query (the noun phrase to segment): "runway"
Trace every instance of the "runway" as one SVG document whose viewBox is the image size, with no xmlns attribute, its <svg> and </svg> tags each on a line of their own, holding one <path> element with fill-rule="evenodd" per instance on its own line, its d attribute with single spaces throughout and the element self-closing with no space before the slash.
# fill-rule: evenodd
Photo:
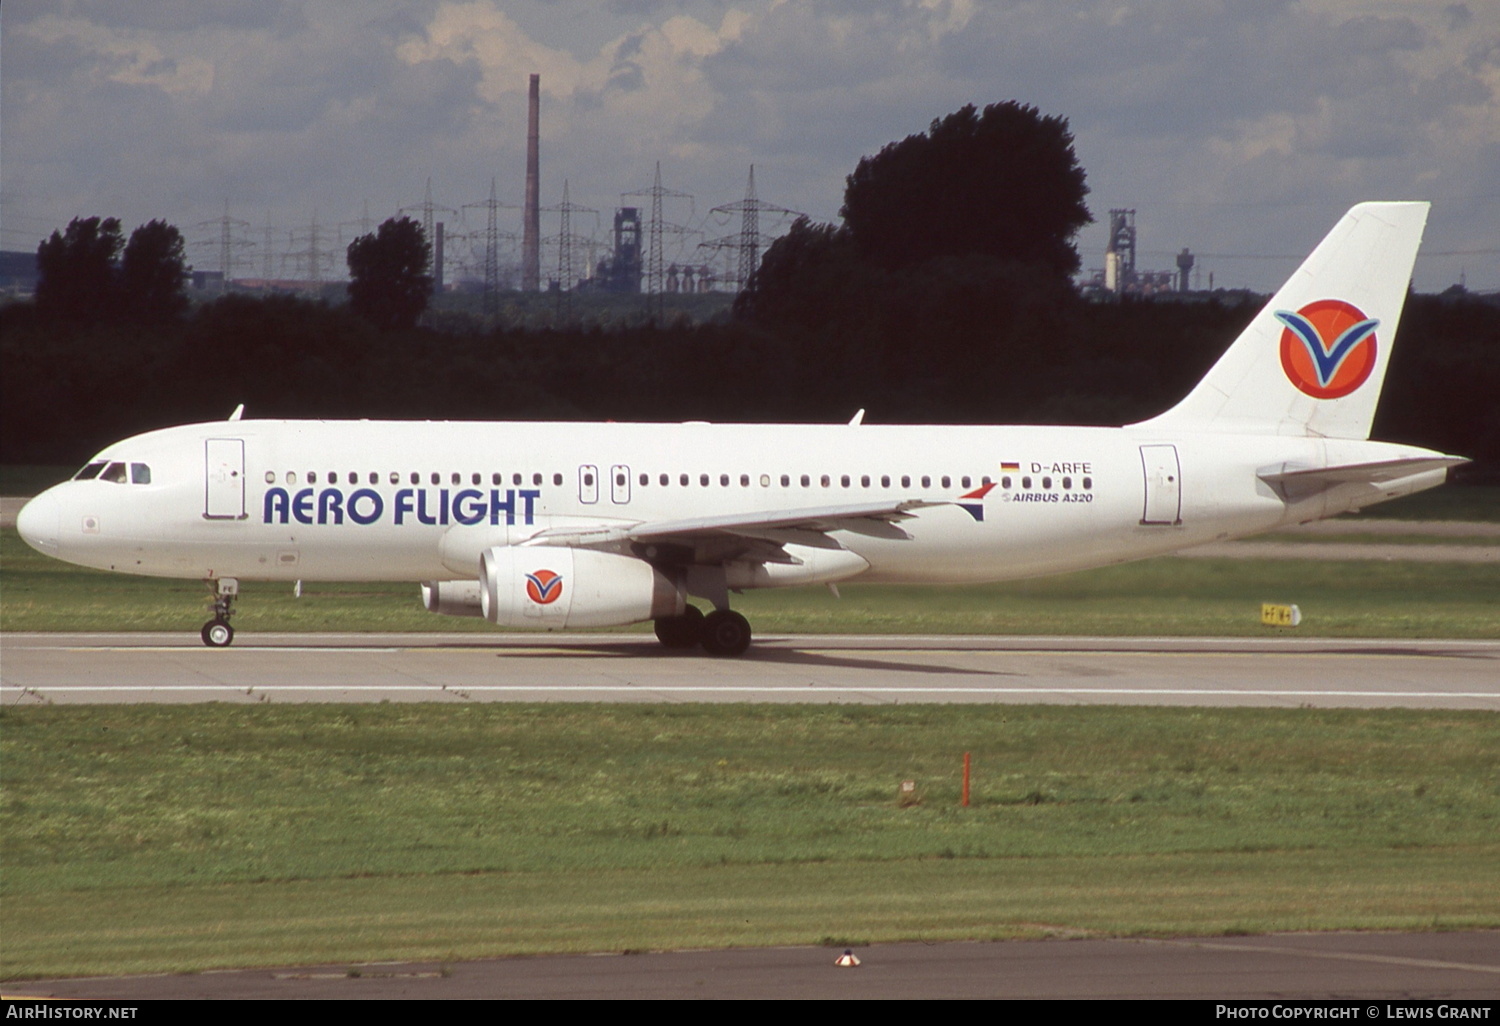
<svg viewBox="0 0 1500 1026">
<path fill-rule="evenodd" d="M 767 636 L 740 660 L 668 651 L 644 635 L 402 634 L 242 634 L 230 649 L 208 649 L 189 634 L 7 634 L 0 637 L 0 700 L 8 706 L 26 703 L 381 702 L 565 701 L 641 702 L 996 703 L 1475 709 L 1500 711 L 1500 641 L 1279 638 L 1096 638 L 933 636 Z"/>
<path fill-rule="evenodd" d="M 1420 999 L 1491 1003 L 1500 993 L 1500 933 L 1481 931 L 1413 934 L 1348 933 L 1161 940 L 1066 940 L 884 945 L 856 949 L 863 965 L 852 970 L 833 966 L 838 950 L 810 947 L 482 960 L 464 963 L 383 963 L 24 982 L 5 988 L 10 1000 L 41 997 L 128 1002 L 158 999 L 748 999 L 950 999 L 955 998 L 1188 999 L 1202 1001 L 1333 1001 L 1371 1018 L 1400 1016 L 1366 1003 Z"/>
</svg>

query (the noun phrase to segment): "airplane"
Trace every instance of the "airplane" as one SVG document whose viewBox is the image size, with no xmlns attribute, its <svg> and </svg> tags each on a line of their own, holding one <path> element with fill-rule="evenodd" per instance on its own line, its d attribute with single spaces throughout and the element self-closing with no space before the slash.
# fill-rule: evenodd
<svg viewBox="0 0 1500 1026">
<path fill-rule="evenodd" d="M 865 425 L 862 411 L 846 424 L 820 425 L 261 420 L 231 419 L 151 431 L 106 447 L 73 477 L 33 498 L 18 515 L 18 532 L 37 551 L 84 567 L 209 582 L 213 612 L 200 634 L 208 646 L 227 646 L 240 581 L 406 581 L 417 583 L 428 611 L 538 630 L 609 627 L 651 620 L 663 646 L 737 657 L 752 643 L 749 621 L 730 608 L 730 594 L 750 589 L 839 582 L 965 584 L 1053 574 L 1141 559 L 1331 516 L 1439 485 L 1465 458 L 1368 437 L 1428 211 L 1426 202 L 1369 202 L 1352 207 L 1184 399 L 1158 417 L 1119 427 Z"/>
</svg>

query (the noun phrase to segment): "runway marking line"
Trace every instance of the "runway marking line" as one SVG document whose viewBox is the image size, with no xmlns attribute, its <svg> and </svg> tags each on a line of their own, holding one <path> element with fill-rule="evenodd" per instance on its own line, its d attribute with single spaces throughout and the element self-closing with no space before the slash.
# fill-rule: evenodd
<svg viewBox="0 0 1500 1026">
<path fill-rule="evenodd" d="M 1221 695 L 1267 697 L 1374 698 L 1439 698 L 1500 699 L 1500 692 L 1284 690 L 1256 689 L 1151 689 L 1055 687 L 1042 685 L 1026 688 L 970 688 L 949 686 L 907 687 L 812 685 L 789 686 L 618 684 L 530 685 L 419 684 L 362 685 L 276 684 L 250 686 L 257 692 L 344 692 L 355 691 L 390 692 L 417 691 L 507 693 L 555 692 L 700 693 L 785 693 L 798 694 L 825 693 L 849 695 L 870 694 L 919 694 L 1031 695 L 1042 694 L 1165 696 Z M 198 684 L 190 685 L 104 685 L 0 686 L 0 694 L 11 692 L 106 693 L 139 692 L 244 691 L 248 685 L 222 684 Z"/>
<path fill-rule="evenodd" d="M 1500 974 L 1500 966 L 1451 962 L 1355 952 L 1335 952 L 1261 945 L 1245 945 L 1192 941 L 1154 941 L 1154 943 L 1229 951 L 1240 951 L 1397 965 L 1408 967 L 1478 972 Z"/>
<path fill-rule="evenodd" d="M 867 655 L 903 655 L 915 657 L 936 651 L 976 656 L 1017 657 L 1060 656 L 1076 658 L 1133 656 L 1147 658 L 1247 658 L 1282 657 L 1334 659 L 1372 658 L 1381 660 L 1451 658 L 1448 653 L 1413 651 L 1342 651 L 1338 652 L 1294 651 L 1149 651 L 1130 649 L 1074 649 L 1056 648 L 984 649 L 964 648 L 942 649 L 859 648 L 796 646 L 795 651 L 812 654 L 844 653 L 854 651 Z M 402 654 L 493 655 L 499 658 L 520 658 L 540 656 L 566 656 L 576 658 L 616 658 L 617 652 L 592 650 L 586 647 L 510 648 L 487 646 L 452 648 L 436 646 L 398 647 L 284 646 L 245 647 L 223 651 L 189 646 L 22 646 L 26 651 L 84 653 L 199 654 L 219 658 L 250 654 Z"/>
</svg>

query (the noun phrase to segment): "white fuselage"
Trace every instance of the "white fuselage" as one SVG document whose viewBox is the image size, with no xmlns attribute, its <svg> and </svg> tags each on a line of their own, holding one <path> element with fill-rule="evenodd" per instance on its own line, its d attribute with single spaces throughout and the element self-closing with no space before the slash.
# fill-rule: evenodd
<svg viewBox="0 0 1500 1026">
<path fill-rule="evenodd" d="M 60 484 L 26 506 L 20 527 L 34 547 L 69 562 L 115 571 L 176 578 L 334 581 L 475 579 L 482 551 L 519 544 L 547 529 L 634 524 L 900 500 L 932 500 L 900 525 L 908 538 L 835 531 L 843 552 L 801 551 L 804 569 L 778 567 L 728 578 L 734 588 L 855 578 L 870 582 L 963 583 L 1026 577 L 1122 562 L 1325 516 L 1442 483 L 1442 469 L 1383 484 L 1336 486 L 1290 502 L 1256 475 L 1271 466 L 1312 468 L 1428 456 L 1423 449 L 1386 443 L 1268 435 L 1168 436 L 1149 428 L 280 421 L 226 421 L 153 431 L 110 446 L 95 461 L 145 466 L 149 483 L 94 478 Z"/>
</svg>

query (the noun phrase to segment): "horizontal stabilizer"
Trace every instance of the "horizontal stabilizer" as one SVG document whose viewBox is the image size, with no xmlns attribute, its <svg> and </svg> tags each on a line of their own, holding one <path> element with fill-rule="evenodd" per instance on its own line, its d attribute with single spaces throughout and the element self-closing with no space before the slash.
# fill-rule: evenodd
<svg viewBox="0 0 1500 1026">
<path fill-rule="evenodd" d="M 1295 500 L 1338 485 L 1365 484 L 1376 487 L 1422 474 L 1441 471 L 1470 462 L 1467 458 L 1452 456 L 1425 456 L 1318 468 L 1297 467 L 1287 464 L 1279 464 L 1259 470 L 1257 476 L 1278 491 L 1285 498 Z"/>
</svg>

